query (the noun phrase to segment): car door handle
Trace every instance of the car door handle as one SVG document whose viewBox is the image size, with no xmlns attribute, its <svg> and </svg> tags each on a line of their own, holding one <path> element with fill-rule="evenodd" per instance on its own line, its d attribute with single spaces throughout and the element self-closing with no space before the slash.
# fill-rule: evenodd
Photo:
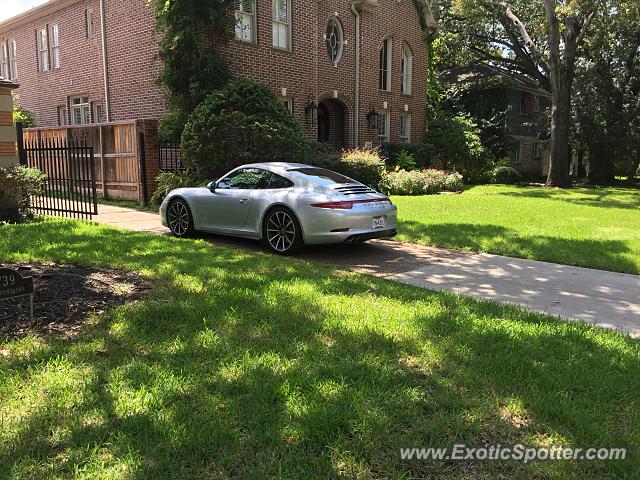
<svg viewBox="0 0 640 480">
<path fill-rule="evenodd" d="M 244 205 L 248 205 L 249 203 L 249 199 L 240 199 L 240 203 Z"/>
</svg>

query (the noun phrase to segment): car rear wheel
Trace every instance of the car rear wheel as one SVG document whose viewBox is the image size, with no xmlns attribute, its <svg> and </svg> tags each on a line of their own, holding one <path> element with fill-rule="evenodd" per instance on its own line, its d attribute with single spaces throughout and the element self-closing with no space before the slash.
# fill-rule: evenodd
<svg viewBox="0 0 640 480">
<path fill-rule="evenodd" d="M 195 232 L 192 215 L 189 207 L 183 199 L 177 199 L 170 202 L 167 212 L 167 221 L 170 229 L 175 236 L 180 238 L 192 236 Z"/>
<path fill-rule="evenodd" d="M 303 246 L 302 230 L 298 221 L 294 214 L 288 209 L 283 207 L 279 207 L 269 211 L 265 217 L 263 225 L 263 242 L 273 251 L 281 255 L 286 255 L 294 253 L 300 250 Z"/>
</svg>

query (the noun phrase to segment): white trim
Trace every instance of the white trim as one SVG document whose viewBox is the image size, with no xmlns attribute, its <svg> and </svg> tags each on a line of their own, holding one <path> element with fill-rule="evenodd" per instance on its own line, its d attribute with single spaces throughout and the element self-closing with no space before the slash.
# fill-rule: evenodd
<svg viewBox="0 0 640 480">
<path fill-rule="evenodd" d="M 377 120 L 376 120 L 378 132 L 377 136 L 380 144 L 390 142 L 390 116 L 389 111 L 385 110 L 380 110 L 376 112 L 377 114 Z M 383 125 L 383 128 L 380 126 Z"/>
<path fill-rule="evenodd" d="M 285 50 L 290 50 L 292 45 L 291 38 L 291 0 L 272 0 L 272 47 Z M 284 12 L 280 11 L 281 2 L 284 2 L 285 9 Z M 284 18 L 279 14 L 284 13 Z"/>
<path fill-rule="evenodd" d="M 410 47 L 407 43 L 403 42 L 402 49 L 401 66 L 402 66 L 401 89 L 401 93 L 405 95 L 412 95 L 413 70 L 413 55 L 412 51 Z"/>
<path fill-rule="evenodd" d="M 235 39 L 248 43 L 256 43 L 257 39 L 256 30 L 256 12 L 257 4 L 256 0 L 236 0 L 235 19 L 236 19 L 235 32 Z"/>
<path fill-rule="evenodd" d="M 36 35 L 37 39 L 37 53 L 39 72 L 41 73 L 48 72 L 50 68 L 49 59 L 49 54 L 48 29 L 45 25 L 45 27 L 39 28 Z"/>
<path fill-rule="evenodd" d="M 0 76 L 6 79 L 10 79 L 9 62 L 9 53 L 8 44 L 4 42 L 0 46 Z"/>
<path fill-rule="evenodd" d="M 59 31 L 59 27 L 56 23 L 49 26 L 49 39 L 50 49 L 51 69 L 55 70 L 60 68 L 60 48 Z"/>
<path fill-rule="evenodd" d="M 13 39 L 9 41 L 9 51 L 10 69 L 9 74 L 11 80 L 15 80 L 18 78 L 17 47 L 16 41 L 17 40 Z"/>
<path fill-rule="evenodd" d="M 399 118 L 399 139 L 400 143 L 411 143 L 411 113 L 407 112 L 401 112 Z M 403 133 L 403 125 L 406 129 Z"/>
<path fill-rule="evenodd" d="M 378 89 L 385 91 L 392 91 L 392 76 L 393 64 L 392 62 L 393 40 L 391 36 L 387 36 L 380 42 L 379 50 Z M 386 58 L 383 57 L 383 49 L 386 49 Z"/>
</svg>

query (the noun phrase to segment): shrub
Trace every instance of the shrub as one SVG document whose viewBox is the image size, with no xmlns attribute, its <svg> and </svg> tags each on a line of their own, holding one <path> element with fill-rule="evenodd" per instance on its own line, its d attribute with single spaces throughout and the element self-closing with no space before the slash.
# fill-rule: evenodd
<svg viewBox="0 0 640 480">
<path fill-rule="evenodd" d="M 514 168 L 506 166 L 500 166 L 491 171 L 492 183 L 499 184 L 517 184 L 521 181 L 522 176 L 520 172 Z"/>
<path fill-rule="evenodd" d="M 29 111 L 22 108 L 19 103 L 19 95 L 15 92 L 13 92 L 13 110 L 12 115 L 14 123 L 22 123 L 24 128 L 30 128 L 35 127 L 35 119 L 33 114 Z"/>
<path fill-rule="evenodd" d="M 177 112 L 168 112 L 161 118 L 159 126 L 159 141 L 166 144 L 176 145 L 180 144 L 181 137 L 184 130 L 185 124 L 184 116 Z"/>
<path fill-rule="evenodd" d="M 417 168 L 428 168 L 431 163 L 431 158 L 434 152 L 434 148 L 433 145 L 422 143 L 417 144 L 397 143 L 384 143 L 380 148 L 380 155 L 387 160 L 387 164 L 393 166 L 397 165 L 397 158 L 403 151 L 413 155 Z"/>
<path fill-rule="evenodd" d="M 303 161 L 307 158 L 309 147 L 302 127 L 270 89 L 257 83 L 243 80 L 237 80 L 207 96 L 189 118 L 182 135 L 181 148 L 185 164 L 188 170 L 200 178 L 212 178 L 242 164 L 257 162 L 282 161 Z"/>
<path fill-rule="evenodd" d="M 342 156 L 338 156 L 329 154 L 312 159 L 311 164 L 340 173 L 360 182 L 373 188 L 378 188 L 385 172 L 385 164 L 377 150 L 367 150 L 356 149 L 343 152 Z"/>
<path fill-rule="evenodd" d="M 175 189 L 189 187 L 206 183 L 206 180 L 198 180 L 188 173 L 179 171 L 177 172 L 165 172 L 161 173 L 156 177 L 157 187 L 151 198 L 151 204 L 160 204 L 169 192 Z"/>
<path fill-rule="evenodd" d="M 426 141 L 433 146 L 432 165 L 436 164 L 446 170 L 454 166 L 469 169 L 477 168 L 490 154 L 481 143 L 478 126 L 470 119 L 462 116 L 442 117 L 431 121 L 426 137 Z"/>
<path fill-rule="evenodd" d="M 402 170 L 386 173 L 381 182 L 381 190 L 388 195 L 417 195 L 434 194 L 444 191 L 462 191 L 463 185 L 462 176 L 458 173 L 448 173 L 442 170 L 428 169 L 427 170 L 407 171 Z"/>
<path fill-rule="evenodd" d="M 24 222 L 32 219 L 33 215 L 30 202 L 31 196 L 41 194 L 45 183 L 46 177 L 41 171 L 23 166 L 16 166 L 8 168 L 0 168 L 0 221 L 15 223 Z"/>
<path fill-rule="evenodd" d="M 415 158 L 410 152 L 409 154 L 406 150 L 402 150 L 396 159 L 396 164 L 400 169 L 408 171 L 416 169 L 416 163 Z"/>
</svg>

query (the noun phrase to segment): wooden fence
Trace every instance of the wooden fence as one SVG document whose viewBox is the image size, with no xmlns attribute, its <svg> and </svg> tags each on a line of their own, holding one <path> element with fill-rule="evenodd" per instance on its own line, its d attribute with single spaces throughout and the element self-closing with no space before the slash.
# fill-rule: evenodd
<svg viewBox="0 0 640 480">
<path fill-rule="evenodd" d="M 88 146 L 93 147 L 95 160 L 96 183 L 98 196 L 107 199 L 129 200 L 146 203 L 155 189 L 155 179 L 159 171 L 158 158 L 158 120 L 135 120 L 135 121 L 49 128 L 24 129 L 23 134 L 25 144 L 38 140 L 54 140 L 61 141 L 82 139 Z"/>
</svg>

